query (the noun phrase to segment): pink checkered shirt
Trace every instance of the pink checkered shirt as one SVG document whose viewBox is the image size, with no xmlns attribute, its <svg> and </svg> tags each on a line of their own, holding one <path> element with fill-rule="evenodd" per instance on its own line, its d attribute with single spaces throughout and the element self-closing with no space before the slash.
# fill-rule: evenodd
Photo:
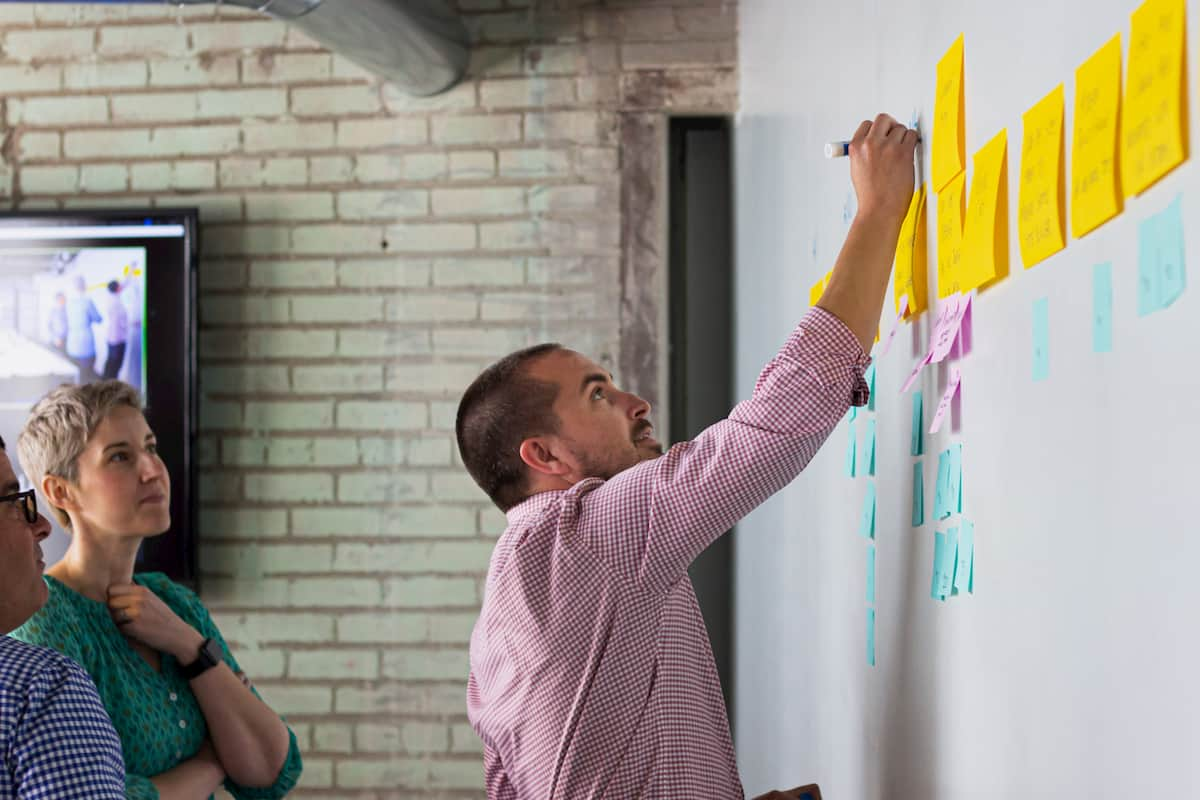
<svg viewBox="0 0 1200 800">
<path fill-rule="evenodd" d="M 493 800 L 677 798 L 743 798 L 721 689 L 702 616 L 686 570 L 700 552 L 751 510 L 792 481 L 813 456 L 851 404 L 864 405 L 868 395 L 862 372 L 870 361 L 849 329 L 832 314 L 815 308 L 808 313 L 758 379 L 753 396 L 694 439 L 608 479 L 586 479 L 570 489 L 535 494 L 508 512 L 508 526 L 493 552 L 482 609 L 471 638 L 467 699 L 469 719 L 483 742 L 487 794 Z"/>
</svg>

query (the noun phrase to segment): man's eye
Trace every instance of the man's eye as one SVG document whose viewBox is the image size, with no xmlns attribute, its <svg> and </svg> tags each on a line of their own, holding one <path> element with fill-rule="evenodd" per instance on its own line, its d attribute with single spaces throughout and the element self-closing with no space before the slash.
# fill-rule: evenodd
<svg viewBox="0 0 1200 800">
<path fill-rule="evenodd" d="M 592 399 L 596 400 L 603 399 L 604 395 L 604 390 L 602 387 L 598 387 L 593 390 Z"/>
<path fill-rule="evenodd" d="M 149 453 L 153 454 L 157 454 L 158 451 L 156 443 L 152 443 L 148 444 L 146 448 Z"/>
</svg>

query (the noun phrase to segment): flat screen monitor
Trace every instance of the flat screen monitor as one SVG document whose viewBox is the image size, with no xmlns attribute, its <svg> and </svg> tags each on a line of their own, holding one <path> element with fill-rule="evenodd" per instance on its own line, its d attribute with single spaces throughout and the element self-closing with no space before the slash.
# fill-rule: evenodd
<svg viewBox="0 0 1200 800">
<path fill-rule="evenodd" d="M 145 541 L 138 556 L 137 571 L 163 571 L 174 579 L 194 585 L 196 574 L 196 484 L 193 459 L 197 416 L 195 287 L 198 215 L 195 209 L 157 209 L 147 210 L 0 213 L 0 432 L 24 489 L 30 482 L 21 467 L 15 442 L 33 404 L 57 385 L 117 378 L 138 389 L 171 479 L 171 528 L 166 534 Z M 47 566 L 56 562 L 66 550 L 68 535 L 49 514 L 54 530 L 43 546 Z"/>
</svg>

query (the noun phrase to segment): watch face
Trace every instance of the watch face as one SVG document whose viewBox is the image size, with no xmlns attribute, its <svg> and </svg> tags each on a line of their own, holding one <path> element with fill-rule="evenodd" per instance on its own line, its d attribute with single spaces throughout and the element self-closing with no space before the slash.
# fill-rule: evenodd
<svg viewBox="0 0 1200 800">
<path fill-rule="evenodd" d="M 214 638 L 210 638 L 205 643 L 202 649 L 203 656 L 209 660 L 213 665 L 220 664 L 223 660 L 223 652 L 219 642 Z"/>
</svg>

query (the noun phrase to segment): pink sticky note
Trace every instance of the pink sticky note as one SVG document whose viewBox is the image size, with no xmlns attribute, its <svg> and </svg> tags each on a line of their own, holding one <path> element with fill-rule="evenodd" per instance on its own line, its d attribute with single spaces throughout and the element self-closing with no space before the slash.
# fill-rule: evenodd
<svg viewBox="0 0 1200 800">
<path fill-rule="evenodd" d="M 961 312 L 961 321 L 951 356 L 957 360 L 970 354 L 972 348 L 973 334 L 972 316 L 974 293 L 974 289 L 966 298 L 964 307 Z"/>
<path fill-rule="evenodd" d="M 964 298 L 960 295 L 952 295 L 946 298 L 946 304 L 940 311 L 937 323 L 931 335 L 930 356 L 930 363 L 938 363 L 946 358 L 956 341 L 964 313 L 970 308 L 970 298 Z"/>
<path fill-rule="evenodd" d="M 950 408 L 952 402 L 960 387 L 961 379 L 960 369 L 956 366 L 951 366 L 948 385 L 939 403 L 932 421 L 929 433 L 933 434 L 938 431 L 947 412 Z"/>
<path fill-rule="evenodd" d="M 915 365 L 909 377 L 906 381 L 901 390 L 902 394 L 907 392 L 915 381 L 923 368 L 930 362 L 930 356 L 927 354 Z"/>
<path fill-rule="evenodd" d="M 908 308 L 908 299 L 906 294 L 900 298 L 900 307 L 893 325 L 882 350 L 881 355 L 885 355 L 889 350 L 893 340 L 898 332 L 899 326 Z"/>
</svg>

